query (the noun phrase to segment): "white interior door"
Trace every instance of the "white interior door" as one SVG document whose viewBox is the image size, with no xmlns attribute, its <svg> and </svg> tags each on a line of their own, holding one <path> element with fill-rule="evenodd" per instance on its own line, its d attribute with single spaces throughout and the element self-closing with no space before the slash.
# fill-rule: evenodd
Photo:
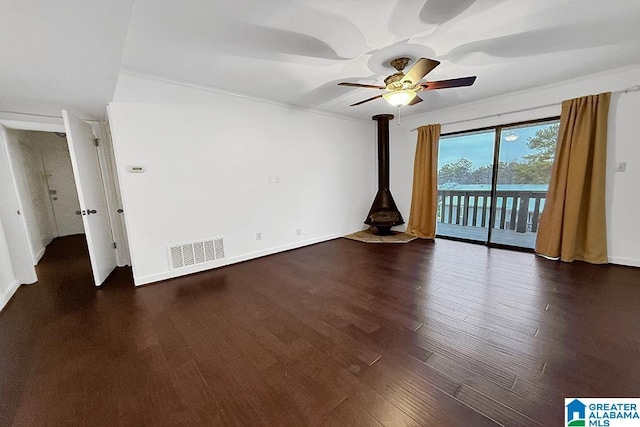
<svg viewBox="0 0 640 427">
<path fill-rule="evenodd" d="M 107 204 L 101 176 L 98 155 L 94 140 L 96 140 L 90 125 L 63 110 L 63 116 L 69 147 L 70 156 L 80 203 L 84 228 L 90 256 L 95 286 L 100 286 L 116 266 L 116 257 L 107 208 Z"/>
</svg>

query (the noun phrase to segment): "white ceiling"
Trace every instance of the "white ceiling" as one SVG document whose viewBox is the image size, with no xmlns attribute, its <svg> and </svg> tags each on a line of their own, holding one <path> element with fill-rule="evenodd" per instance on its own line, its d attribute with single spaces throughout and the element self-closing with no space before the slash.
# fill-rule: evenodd
<svg viewBox="0 0 640 427">
<path fill-rule="evenodd" d="M 134 0 L 0 0 L 0 112 L 14 112 L 60 116 L 63 108 L 76 111 L 86 118 L 97 118 L 105 116 L 105 106 L 112 98 L 119 71 Z"/>
<path fill-rule="evenodd" d="M 443 63 L 427 76 L 427 81 L 477 75 L 475 86 L 421 93 L 425 102 L 402 110 L 406 116 L 582 76 L 640 62 L 640 1 L 636 0 L 370 0 L 364 1 L 318 0 L 111 0 L 107 2 L 80 0 L 3 0 L 0 7 L 0 111 L 58 115 L 62 107 L 78 111 L 89 119 L 104 116 L 104 105 L 112 99 L 119 70 L 145 74 L 368 120 L 374 114 L 395 111 L 381 99 L 354 108 L 347 105 L 378 94 L 375 90 L 336 86 L 341 81 L 380 84 L 393 70 L 387 61 L 399 56 L 434 58 Z"/>
</svg>

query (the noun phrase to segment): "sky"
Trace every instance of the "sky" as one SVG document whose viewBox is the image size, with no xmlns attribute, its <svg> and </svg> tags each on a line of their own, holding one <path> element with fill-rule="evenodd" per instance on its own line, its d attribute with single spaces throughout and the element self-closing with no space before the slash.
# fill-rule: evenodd
<svg viewBox="0 0 640 427">
<path fill-rule="evenodd" d="M 473 162 L 473 169 L 493 163 L 493 153 L 495 134 L 493 129 L 485 132 L 441 138 L 439 148 L 439 168 L 446 164 L 455 162 L 461 158 L 465 158 Z M 521 161 L 523 156 L 534 153 L 527 146 L 528 138 L 533 137 L 536 131 L 548 127 L 549 123 L 519 127 L 503 128 L 500 146 L 500 161 Z"/>
</svg>

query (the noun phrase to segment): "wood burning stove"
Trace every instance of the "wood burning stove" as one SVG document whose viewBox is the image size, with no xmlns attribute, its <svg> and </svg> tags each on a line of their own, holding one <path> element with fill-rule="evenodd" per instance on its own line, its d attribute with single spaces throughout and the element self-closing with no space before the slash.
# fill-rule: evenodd
<svg viewBox="0 0 640 427">
<path fill-rule="evenodd" d="M 378 152 L 378 191 L 370 210 L 364 223 L 376 227 L 378 235 L 387 235 L 391 233 L 391 227 L 404 223 L 401 214 L 397 208 L 389 189 L 389 123 L 395 116 L 388 114 L 382 114 L 371 117 L 377 122 Z"/>
</svg>

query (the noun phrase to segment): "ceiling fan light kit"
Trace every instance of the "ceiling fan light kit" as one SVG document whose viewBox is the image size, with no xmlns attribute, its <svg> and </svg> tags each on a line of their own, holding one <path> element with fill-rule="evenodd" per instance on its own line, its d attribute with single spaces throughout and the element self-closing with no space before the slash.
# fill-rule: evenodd
<svg viewBox="0 0 640 427">
<path fill-rule="evenodd" d="M 384 94 L 383 97 L 389 104 L 393 106 L 398 107 L 404 106 L 410 103 L 417 95 L 415 91 L 408 89 L 401 89 Z"/>
<path fill-rule="evenodd" d="M 467 86 L 471 86 L 475 81 L 475 76 L 430 82 L 421 82 L 419 81 L 440 64 L 439 61 L 426 58 L 419 58 L 406 74 L 402 71 L 412 59 L 405 57 L 402 57 L 391 60 L 389 64 L 396 69 L 396 73 L 391 74 L 384 79 L 385 86 L 345 82 L 338 83 L 338 85 L 344 86 L 368 88 L 386 91 L 387 93 L 369 98 L 350 105 L 356 106 L 382 97 L 386 101 L 391 105 L 399 108 L 406 105 L 411 106 L 423 101 L 416 93 L 425 90 L 432 90 Z"/>
</svg>

